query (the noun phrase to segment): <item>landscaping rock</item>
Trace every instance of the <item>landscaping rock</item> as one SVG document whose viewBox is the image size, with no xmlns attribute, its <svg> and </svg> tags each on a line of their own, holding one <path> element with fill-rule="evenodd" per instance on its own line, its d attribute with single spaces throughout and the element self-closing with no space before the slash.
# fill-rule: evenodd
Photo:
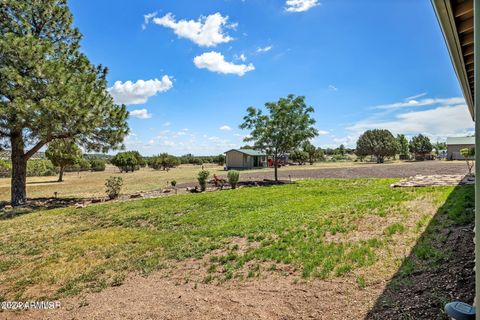
<svg viewBox="0 0 480 320">
<path fill-rule="evenodd" d="M 475 180 L 471 176 L 465 175 L 416 175 L 392 184 L 391 185 L 392 188 L 399 187 L 416 187 L 439 186 L 451 186 L 467 184 L 474 184 Z"/>
<path fill-rule="evenodd" d="M 131 194 L 130 197 L 132 199 L 138 198 L 142 198 L 145 196 L 141 193 L 134 193 L 136 194 Z"/>
</svg>

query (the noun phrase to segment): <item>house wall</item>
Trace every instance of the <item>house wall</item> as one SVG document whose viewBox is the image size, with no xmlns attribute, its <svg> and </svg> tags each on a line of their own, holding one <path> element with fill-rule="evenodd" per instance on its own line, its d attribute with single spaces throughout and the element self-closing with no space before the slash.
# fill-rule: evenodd
<svg viewBox="0 0 480 320">
<path fill-rule="evenodd" d="M 250 156 L 234 150 L 233 150 L 226 153 L 226 164 L 227 168 L 249 169 L 254 168 L 254 158 L 257 157 L 257 156 Z M 266 157 L 264 156 L 258 156 L 258 161 L 258 166 L 256 167 L 262 167 L 262 161 L 266 166 Z"/>
<path fill-rule="evenodd" d="M 470 144 L 463 144 L 459 145 L 448 145 L 447 148 L 447 159 L 450 160 L 464 160 L 465 158 L 461 155 L 460 150 L 464 148 L 471 148 L 475 146 L 476 145 Z"/>
<path fill-rule="evenodd" d="M 226 152 L 226 166 L 229 168 L 243 168 L 245 167 L 244 158 L 245 155 L 237 151 L 232 151 Z"/>
</svg>

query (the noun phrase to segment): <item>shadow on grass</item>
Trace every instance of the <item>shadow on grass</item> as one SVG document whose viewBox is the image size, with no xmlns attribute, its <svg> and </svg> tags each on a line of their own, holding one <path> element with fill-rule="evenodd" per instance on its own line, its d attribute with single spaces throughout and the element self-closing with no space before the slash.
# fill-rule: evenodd
<svg viewBox="0 0 480 320">
<path fill-rule="evenodd" d="M 34 198 L 32 199 L 28 199 L 27 204 L 22 206 L 6 209 L 9 204 L 8 202 L 0 202 L 0 220 L 5 220 L 14 218 L 18 216 L 26 214 L 31 213 L 38 210 L 47 210 L 52 209 L 69 207 L 82 202 L 82 199 L 76 198 Z"/>
<path fill-rule="evenodd" d="M 430 319 L 448 319 L 443 312 L 444 303 L 454 300 L 460 300 L 472 304 L 474 297 L 474 245 L 473 241 L 474 213 L 474 186 L 456 186 L 445 202 L 437 212 L 417 242 L 409 256 L 403 260 L 401 267 L 387 285 L 384 291 L 368 314 L 366 319 Z"/>
<path fill-rule="evenodd" d="M 55 180 L 41 181 L 32 181 L 25 183 L 28 185 L 47 184 L 60 184 L 64 182 L 65 181 L 58 181 L 58 179 Z"/>
</svg>

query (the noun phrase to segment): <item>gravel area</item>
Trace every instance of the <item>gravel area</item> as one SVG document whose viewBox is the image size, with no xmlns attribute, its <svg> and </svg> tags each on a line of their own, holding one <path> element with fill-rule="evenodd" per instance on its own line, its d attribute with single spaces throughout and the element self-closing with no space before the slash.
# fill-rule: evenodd
<svg viewBox="0 0 480 320">
<path fill-rule="evenodd" d="M 289 175 L 293 179 L 318 178 L 404 178 L 419 175 L 432 175 L 439 174 L 448 175 L 467 174 L 467 168 L 464 162 L 428 161 L 420 162 L 397 163 L 389 164 L 356 164 L 350 167 L 343 167 L 299 170 L 291 170 L 287 167 L 278 169 L 279 179 L 289 179 Z M 262 172 L 260 169 L 258 172 L 241 174 L 241 180 L 252 180 L 273 179 L 273 172 Z"/>
</svg>

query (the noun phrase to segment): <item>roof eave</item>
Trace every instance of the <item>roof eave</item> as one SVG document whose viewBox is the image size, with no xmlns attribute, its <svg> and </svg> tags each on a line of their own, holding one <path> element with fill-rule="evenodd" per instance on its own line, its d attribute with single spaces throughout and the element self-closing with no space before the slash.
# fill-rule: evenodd
<svg viewBox="0 0 480 320">
<path fill-rule="evenodd" d="M 453 14 L 450 2 L 449 0 L 431 0 L 433 6 L 445 40 L 454 69 L 461 86 L 463 94 L 472 118 L 475 119 L 474 110 L 474 102 L 468 79 L 467 73 L 460 43 L 460 41 Z"/>
</svg>

